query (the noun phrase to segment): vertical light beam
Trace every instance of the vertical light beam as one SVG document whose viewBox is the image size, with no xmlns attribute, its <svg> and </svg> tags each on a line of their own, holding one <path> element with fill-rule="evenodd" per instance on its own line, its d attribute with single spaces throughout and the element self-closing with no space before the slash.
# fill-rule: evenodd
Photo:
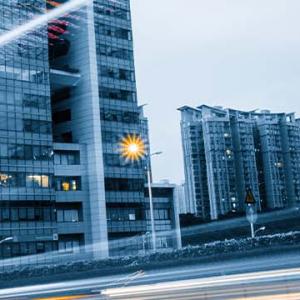
<svg viewBox="0 0 300 300">
<path fill-rule="evenodd" d="M 0 36 L 0 46 L 8 43 L 46 24 L 51 20 L 59 17 L 71 11 L 73 11 L 85 5 L 87 5 L 90 0 L 70 0 L 70 1 L 44 14 L 37 17 L 32 20 L 13 29 L 1 35 Z"/>
</svg>

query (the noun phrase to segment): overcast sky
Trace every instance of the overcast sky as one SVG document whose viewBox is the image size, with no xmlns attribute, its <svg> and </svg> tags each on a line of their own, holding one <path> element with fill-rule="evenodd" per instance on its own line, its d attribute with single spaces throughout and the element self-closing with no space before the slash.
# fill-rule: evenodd
<svg viewBox="0 0 300 300">
<path fill-rule="evenodd" d="M 154 179 L 169 179 L 174 182 L 179 182 L 184 179 L 180 129 L 180 115 L 176 108 L 185 105 L 197 106 L 202 104 L 217 105 L 247 110 L 268 108 L 274 111 L 293 111 L 300 115 L 300 90 L 299 86 L 300 74 L 300 40 L 299 36 L 300 24 L 300 0 L 295 0 L 131 0 L 133 23 L 139 104 L 148 103 L 145 111 L 150 123 L 150 134 L 152 151 L 162 150 L 164 154 L 153 159 Z"/>
</svg>

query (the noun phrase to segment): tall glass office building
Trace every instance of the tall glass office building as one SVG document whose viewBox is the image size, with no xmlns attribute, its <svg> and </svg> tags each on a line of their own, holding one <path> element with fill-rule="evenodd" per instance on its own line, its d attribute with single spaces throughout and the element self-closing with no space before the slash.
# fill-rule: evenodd
<svg viewBox="0 0 300 300">
<path fill-rule="evenodd" d="M 55 249 L 62 260 L 71 252 L 79 257 L 103 258 L 112 255 L 135 253 L 142 250 L 141 239 L 134 238 L 147 233 L 144 162 L 130 163 L 121 158 L 119 151 L 119 141 L 128 134 L 143 135 L 145 119 L 140 117 L 141 109 L 137 103 L 130 9 L 129 0 L 97 0 L 88 2 L 88 5 L 51 21 L 43 27 L 0 47 L 0 157 L 0 240 L 12 238 L 0 244 L 0 258 L 34 255 Z M 35 17 L 59 7 L 67 1 L 0 1 L 0 24 L 1 32 L 7 31 Z"/>
<path fill-rule="evenodd" d="M 126 163 L 120 156 L 117 149 L 120 138 L 130 134 L 142 135 L 142 119 L 140 119 L 140 109 L 137 104 L 137 99 L 133 53 L 133 47 L 130 8 L 130 0 L 113 2 L 106 0 L 96 0 L 94 4 L 94 10 L 98 74 L 101 120 L 103 152 L 104 162 L 105 192 L 108 226 L 108 237 L 111 242 L 111 253 L 119 253 L 125 251 L 121 237 L 135 236 L 140 232 L 147 232 L 147 226 L 144 211 L 145 207 L 144 188 L 144 165 L 140 163 Z M 141 245 L 133 244 L 128 247 L 138 251 Z"/>
<path fill-rule="evenodd" d="M 37 253 L 54 250 L 57 246 L 56 237 L 57 230 L 54 213 L 55 207 L 55 193 L 52 186 L 54 178 L 53 145 L 51 122 L 51 110 L 47 31 L 46 27 L 40 29 L 39 34 L 31 34 L 13 42 L 0 47 L 0 212 L 0 239 L 14 237 L 15 243 L 1 245 L 0 257 L 10 257 L 15 255 Z M 31 19 L 32 15 L 31 9 L 22 7 L 17 1 L 0 1 L 0 31 L 3 33 Z M 45 10 L 45 1 L 35 1 L 36 9 Z"/>
</svg>

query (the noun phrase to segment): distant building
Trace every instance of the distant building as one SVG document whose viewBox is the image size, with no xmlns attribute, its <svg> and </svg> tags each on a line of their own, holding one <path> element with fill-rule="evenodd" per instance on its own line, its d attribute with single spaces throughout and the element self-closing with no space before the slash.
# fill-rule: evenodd
<svg viewBox="0 0 300 300">
<path fill-rule="evenodd" d="M 164 181 L 159 183 L 152 183 L 152 190 L 154 211 L 155 227 L 157 243 L 157 248 L 160 249 L 181 248 L 181 239 L 180 230 L 179 213 L 176 200 L 176 185 Z M 151 224 L 148 187 L 146 187 L 145 190 L 146 212 L 147 227 L 147 231 L 151 234 Z"/>
<path fill-rule="evenodd" d="M 186 188 L 187 201 L 194 210 L 193 212 L 204 220 L 214 220 L 224 216 L 238 214 L 244 211 L 244 202 L 247 189 L 251 189 L 260 210 L 282 208 L 295 205 L 300 203 L 300 167 L 300 129 L 299 122 L 295 118 L 294 114 L 274 113 L 267 111 L 258 112 L 254 111 L 248 112 L 203 105 L 197 108 L 193 108 L 186 106 L 180 108 L 182 120 L 181 119 L 182 140 L 184 156 Z"/>
<path fill-rule="evenodd" d="M 175 195 L 179 214 L 183 214 L 192 213 L 192 209 L 190 206 L 190 201 L 187 201 L 186 192 L 186 187 L 185 183 L 181 183 L 183 184 L 176 185 L 175 190 Z"/>
<path fill-rule="evenodd" d="M 299 205 L 300 201 L 300 124 L 293 113 L 289 114 L 281 113 L 277 114 L 273 114 L 268 111 L 264 111 L 255 116 L 257 125 L 255 131 L 255 135 L 257 147 L 257 155 L 260 190 L 263 201 L 261 206 L 271 209 Z"/>
</svg>

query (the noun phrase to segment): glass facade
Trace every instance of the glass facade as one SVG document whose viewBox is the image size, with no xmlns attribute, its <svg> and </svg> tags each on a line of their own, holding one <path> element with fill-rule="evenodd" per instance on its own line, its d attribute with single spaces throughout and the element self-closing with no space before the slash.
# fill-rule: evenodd
<svg viewBox="0 0 300 300">
<path fill-rule="evenodd" d="M 131 253 L 142 248 L 142 239 L 131 239 L 137 235 L 141 237 L 147 232 L 148 208 L 145 201 L 144 189 L 145 183 L 145 161 L 130 163 L 121 157 L 119 150 L 121 139 L 129 134 L 141 136 L 148 146 L 147 121 L 141 114 L 137 101 L 130 8 L 129 0 L 112 1 L 108 0 L 96 0 L 86 6 L 49 22 L 46 26 L 0 48 L 0 205 L 4 205 L 0 215 L 0 237 L 15 236 L 16 240 L 0 247 L 13 247 L 3 256 L 31 253 L 41 253 L 50 249 L 66 253 L 77 253 L 82 245 L 91 245 L 87 250 L 92 257 L 105 258 L 109 254 Z M 42 11 L 64 4 L 67 0 L 51 1 L 39 0 L 25 4 L 17 1 L 0 4 L 0 31 L 8 30 L 29 20 Z M 160 222 L 168 222 L 169 211 L 162 207 L 154 214 Z M 130 238 L 130 247 L 125 251 L 122 245 L 123 238 Z M 27 223 L 28 232 L 19 229 L 21 223 Z M 17 249 L 23 241 L 30 244 Z M 105 250 L 97 247 L 100 242 Z M 49 212 L 48 218 L 44 212 Z"/>
<path fill-rule="evenodd" d="M 37 253 L 55 249 L 57 244 L 53 239 L 53 234 L 57 232 L 53 212 L 53 204 L 55 200 L 55 195 L 52 185 L 54 170 L 52 152 L 52 143 L 50 89 L 48 54 L 48 39 L 46 26 L 35 32 L 30 33 L 16 40 L 10 42 L 0 47 L 0 198 L 0 209 L 1 213 L 0 230 L 0 239 L 9 236 L 16 237 L 17 242 L 0 245 L 0 258 Z M 20 1 L 0 1 L 0 32 L 2 33 L 33 18 L 39 10 L 45 10 L 45 2 L 37 0 L 32 6 L 24 7 Z"/>
<path fill-rule="evenodd" d="M 141 122 L 139 116 L 139 109 L 137 103 L 133 51 L 132 33 L 129 0 L 118 1 L 113 3 L 107 0 L 95 0 L 94 5 L 95 30 L 96 36 L 97 58 L 101 120 L 103 149 L 106 198 L 108 211 L 107 215 L 109 231 L 109 239 L 113 240 L 131 235 L 141 234 L 146 231 L 146 222 L 143 210 L 144 168 L 142 163 L 136 164 L 127 163 L 121 159 L 118 150 L 118 144 L 123 136 L 130 134 L 136 134 L 141 135 Z M 135 204 L 130 208 L 123 208 L 123 203 Z"/>
</svg>

